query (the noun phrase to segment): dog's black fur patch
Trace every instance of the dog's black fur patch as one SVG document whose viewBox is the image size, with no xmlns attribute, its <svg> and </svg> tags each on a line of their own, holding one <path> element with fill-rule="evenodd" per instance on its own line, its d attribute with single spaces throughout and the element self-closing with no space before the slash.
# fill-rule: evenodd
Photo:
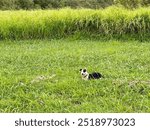
<svg viewBox="0 0 150 130">
<path fill-rule="evenodd" d="M 83 72 L 86 72 L 86 69 L 83 69 Z"/>
<path fill-rule="evenodd" d="M 98 79 L 103 77 L 102 74 L 101 74 L 97 72 L 94 72 L 90 74 L 89 75 L 88 79 L 90 80 L 91 79 Z"/>
</svg>

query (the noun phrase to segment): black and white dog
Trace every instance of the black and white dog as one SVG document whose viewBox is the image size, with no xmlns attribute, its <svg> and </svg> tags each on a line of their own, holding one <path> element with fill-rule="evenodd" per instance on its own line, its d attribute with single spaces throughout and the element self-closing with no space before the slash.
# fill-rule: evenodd
<svg viewBox="0 0 150 130">
<path fill-rule="evenodd" d="M 95 79 L 99 79 L 103 77 L 102 74 L 101 74 L 98 72 L 94 72 L 90 74 L 88 73 L 86 69 L 80 69 L 80 74 L 81 72 L 82 79 L 86 80 Z"/>
</svg>

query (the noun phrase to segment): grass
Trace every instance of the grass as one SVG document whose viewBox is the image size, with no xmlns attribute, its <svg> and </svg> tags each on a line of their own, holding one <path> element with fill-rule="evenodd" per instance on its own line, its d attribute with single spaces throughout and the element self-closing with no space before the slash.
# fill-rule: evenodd
<svg viewBox="0 0 150 130">
<path fill-rule="evenodd" d="M 46 10 L 24 11 L 23 10 L 17 11 L 0 11 L 0 39 L 4 40 L 9 39 L 37 39 L 41 39 L 45 38 L 52 39 L 65 38 L 69 36 L 87 36 L 99 38 L 104 37 L 110 40 L 112 37 L 121 38 L 127 36 L 133 39 L 145 40 L 145 39 L 149 40 L 150 34 L 150 8 L 141 8 L 134 10 L 129 10 L 121 8 L 115 7 L 109 7 L 109 8 L 97 10 L 87 9 L 70 9 L 68 8 L 56 10 Z"/>
<path fill-rule="evenodd" d="M 23 41 L 1 41 L 0 44 L 0 112 L 150 112 L 150 46 L 150 42 L 142 42 L 133 41 L 125 42 L 112 40 L 105 42 L 102 41 L 78 40 L 73 41 L 69 40 L 50 40 L 52 41 L 44 40 L 43 41 L 37 40 L 27 40 Z M 87 81 L 82 80 L 78 69 L 86 67 L 89 72 L 96 71 L 101 72 L 105 77 L 104 79 Z"/>
</svg>

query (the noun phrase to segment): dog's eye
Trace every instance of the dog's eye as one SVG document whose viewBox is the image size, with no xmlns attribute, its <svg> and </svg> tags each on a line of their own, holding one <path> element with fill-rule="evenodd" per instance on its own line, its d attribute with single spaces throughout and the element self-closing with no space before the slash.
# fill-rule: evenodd
<svg viewBox="0 0 150 130">
<path fill-rule="evenodd" d="M 79 70 L 82 71 L 82 69 Z"/>
<path fill-rule="evenodd" d="M 84 69 L 83 72 L 86 72 L 86 69 Z"/>
</svg>

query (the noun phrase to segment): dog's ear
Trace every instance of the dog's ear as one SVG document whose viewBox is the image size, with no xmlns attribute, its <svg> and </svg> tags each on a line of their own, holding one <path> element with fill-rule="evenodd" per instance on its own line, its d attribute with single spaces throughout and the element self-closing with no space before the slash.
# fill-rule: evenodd
<svg viewBox="0 0 150 130">
<path fill-rule="evenodd" d="M 88 70 L 84 69 L 83 68 L 83 72 L 86 72 Z"/>
<path fill-rule="evenodd" d="M 80 73 L 82 70 L 83 69 L 80 69 Z"/>
</svg>

